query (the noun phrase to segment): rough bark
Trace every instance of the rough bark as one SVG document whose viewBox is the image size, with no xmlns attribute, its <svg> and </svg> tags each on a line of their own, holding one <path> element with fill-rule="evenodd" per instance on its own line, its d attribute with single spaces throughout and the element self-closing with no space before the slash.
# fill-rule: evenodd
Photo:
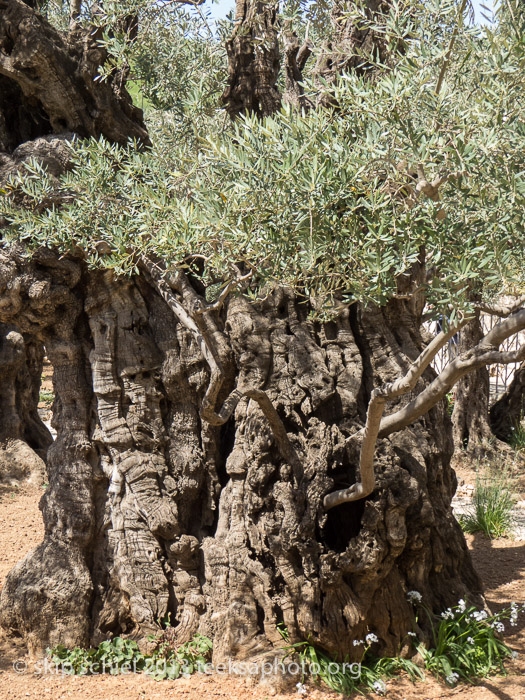
<svg viewBox="0 0 525 700">
<path fill-rule="evenodd" d="M 384 39 L 381 32 L 373 28 L 376 23 L 381 24 L 381 16 L 388 12 L 391 4 L 390 0 L 368 0 L 359 6 L 364 10 L 364 17 L 358 20 L 348 18 L 348 13 L 356 8 L 356 3 L 351 0 L 337 0 L 333 5 L 331 20 L 333 29 L 331 39 L 325 45 L 320 53 L 313 74 L 329 84 L 335 80 L 342 73 L 354 72 L 361 75 L 374 69 L 378 61 L 384 63 L 388 57 Z"/>
<path fill-rule="evenodd" d="M 142 112 L 134 106 L 125 88 L 123 77 L 116 71 L 105 81 L 95 80 L 100 67 L 108 58 L 104 50 L 97 45 L 97 35 L 88 30 L 81 30 L 68 41 L 40 15 L 20 0 L 0 0 L 0 149 L 10 152 L 23 142 L 42 136 L 70 131 L 85 137 L 103 135 L 113 142 L 124 143 L 133 138 L 145 144 L 150 142 L 142 121 Z"/>
<path fill-rule="evenodd" d="M 0 598 L 1 624 L 24 635 L 33 651 L 58 643 L 87 645 L 117 632 L 139 636 L 158 628 L 158 620 L 170 611 L 181 643 L 198 630 L 213 636 L 215 660 L 263 653 L 281 644 L 276 624 L 284 621 L 293 639 L 309 637 L 332 653 L 356 655 L 352 641 L 370 630 L 379 635 L 381 652 L 394 654 L 414 621 L 404 593 L 419 589 L 430 606 L 439 609 L 481 589 L 450 506 L 456 480 L 448 464 L 452 450 L 449 420 L 442 405 L 409 429 L 379 442 L 376 466 L 377 489 L 368 499 L 324 511 L 323 496 L 355 481 L 359 448 L 346 439 L 362 425 L 370 389 L 405 372 L 422 348 L 417 321 L 402 303 L 382 310 L 354 310 L 323 326 L 307 320 L 307 307 L 282 288 L 256 306 L 238 296 L 201 318 L 220 343 L 225 379 L 216 403 L 219 408 L 232 390 L 262 389 L 272 402 L 302 463 L 302 474 L 295 475 L 257 401 L 242 397 L 230 419 L 222 427 L 202 420 L 200 409 L 210 381 L 209 366 L 194 335 L 178 319 L 148 279 L 119 280 L 106 273 L 85 270 L 83 263 L 41 250 L 32 261 L 13 250 L 3 253 L 0 268 L 1 320 L 7 324 L 16 310 L 19 326 L 46 344 L 57 382 L 53 422 L 59 435 L 49 451 L 49 484 L 42 506 L 46 530 L 45 541 L 10 573 Z"/>
<path fill-rule="evenodd" d="M 490 421 L 493 432 L 500 440 L 509 441 L 512 436 L 512 431 L 516 429 L 519 424 L 523 424 L 525 416 L 525 364 L 522 364 L 516 371 L 513 379 L 510 385 L 506 391 L 494 404 L 490 410 Z"/>
<path fill-rule="evenodd" d="M 271 0 L 237 0 L 235 18 L 236 25 L 232 37 L 225 43 L 228 57 L 228 86 L 221 99 L 230 116 L 234 118 L 242 114 L 254 114 L 261 117 L 267 116 L 278 110 L 281 104 L 281 98 L 277 85 L 280 67 L 280 56 L 276 25 L 277 19 L 278 3 Z"/>
<path fill-rule="evenodd" d="M 467 450 L 472 453 L 482 453 L 490 449 L 490 444 L 493 439 L 493 435 L 489 421 L 489 404 L 490 392 L 489 373 L 487 367 L 482 367 L 466 375 L 458 383 L 454 391 L 454 406 L 452 417 L 454 443 L 456 450 Z M 481 326 L 479 312 L 475 318 L 463 328 L 459 336 L 458 353 L 464 352 L 478 344 L 484 334 Z"/>
<path fill-rule="evenodd" d="M 442 404 L 411 427 L 377 443 L 376 489 L 367 499 L 324 510 L 324 496 L 356 482 L 360 443 L 347 440 L 363 426 L 371 390 L 404 374 L 421 351 L 421 309 L 400 301 L 384 309 L 353 308 L 329 324 L 308 321 L 308 307 L 287 290 L 278 288 L 258 305 L 237 296 L 219 308 L 209 309 L 191 284 L 165 278 L 175 303 L 146 274 L 129 281 L 86 268 L 82 261 L 42 249 L 29 258 L 21 248 L 0 250 L 0 320 L 44 344 L 56 378 L 53 423 L 58 437 L 48 451 L 49 485 L 42 500 L 45 540 L 10 572 L 0 596 L 0 624 L 23 635 L 33 653 L 53 644 L 88 645 L 117 633 L 139 636 L 157 629 L 159 619 L 171 612 L 177 641 L 187 641 L 197 630 L 213 637 L 215 660 L 263 653 L 282 644 L 276 625 L 284 621 L 293 640 L 308 638 L 341 657 L 359 654 L 352 642 L 372 630 L 379 638 L 378 652 L 395 654 L 414 621 L 405 593 L 417 588 L 429 606 L 439 610 L 481 589 L 450 505 L 456 482 L 449 464 L 452 447 L 448 417 Z M 120 104 L 117 77 L 100 90 L 100 112 L 90 69 L 101 59 L 89 42 L 68 44 L 18 0 L 0 0 L 0 74 L 28 105 L 39 105 L 41 118 L 29 133 L 34 142 L 51 137 L 51 131 L 103 135 L 121 143 L 138 131 L 143 142 L 148 141 L 136 113 Z M 232 116 L 241 112 L 272 113 L 281 102 L 275 87 L 278 65 L 274 4 L 238 0 L 238 28 L 229 45 L 230 85 L 224 99 Z M 10 167 L 19 167 L 16 150 L 25 136 L 7 122 L 2 133 Z M 215 366 L 221 366 L 219 383 L 200 338 L 213 337 Z M 181 313 L 198 307 L 204 310 L 192 331 Z M 58 76 L 47 91 L 43 87 L 55 69 Z M 428 368 L 417 387 L 434 376 Z M 18 51 L 27 63 L 13 65 Z"/>
<path fill-rule="evenodd" d="M 54 29 L 35 10 L 40 4 L 10 0 L 3 0 L 0 4 L 0 187 L 4 192 L 10 177 L 23 173 L 26 161 L 34 158 L 53 176 L 57 177 L 67 169 L 71 159 L 71 142 L 75 136 L 102 136 L 122 144 L 133 138 L 146 145 L 149 141 L 142 119 L 142 112 L 133 106 L 131 99 L 125 90 L 123 76 L 116 73 L 106 82 L 94 81 L 99 67 L 108 57 L 96 44 L 96 36 L 76 25 L 67 39 Z M 0 327 L 0 444 L 10 446 L 1 456 L 4 477 L 34 472 L 36 464 L 42 472 L 40 460 L 30 452 L 32 448 L 43 459 L 52 440 L 50 433 L 38 417 L 37 409 L 44 348 L 29 335 L 22 335 L 16 328 L 17 318 L 13 315 L 10 327 Z M 70 4 L 72 21 L 77 17 L 81 4 L 75 0 Z M 19 460 L 10 459 L 15 441 L 18 446 Z M 25 201 L 19 193 L 11 192 L 22 207 Z M 0 210 L 0 230 L 5 223 Z M 50 202 L 42 201 L 41 207 L 49 206 Z"/>
</svg>

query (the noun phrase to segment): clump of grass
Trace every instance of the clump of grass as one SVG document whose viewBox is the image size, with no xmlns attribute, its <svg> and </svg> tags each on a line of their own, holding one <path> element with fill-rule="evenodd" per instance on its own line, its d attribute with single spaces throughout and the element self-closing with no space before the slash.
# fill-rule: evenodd
<svg viewBox="0 0 525 700">
<path fill-rule="evenodd" d="M 510 607 L 493 615 L 468 605 L 463 599 L 436 618 L 422 602 L 422 595 L 416 591 L 410 591 L 406 598 L 428 617 L 432 631 L 432 643 L 424 643 L 415 632 L 407 632 L 407 638 L 418 653 L 426 670 L 452 687 L 461 681 L 471 682 L 475 679 L 498 674 L 506 674 L 504 662 L 518 655 L 501 638 L 507 620 L 512 628 L 516 626 L 520 610 L 525 612 L 525 607 L 512 603 Z M 363 694 L 371 690 L 381 695 L 386 695 L 388 679 L 402 673 L 407 673 L 411 680 L 425 679 L 424 671 L 411 660 L 398 657 L 379 658 L 372 651 L 380 640 L 371 632 L 362 640 L 354 640 L 354 646 L 362 647 L 361 661 L 357 664 L 336 663 L 324 652 L 318 649 L 308 640 L 286 646 L 287 655 L 294 653 L 298 655 L 301 666 L 316 685 L 322 683 L 337 692 L 347 695 L 357 692 Z M 297 684 L 299 695 L 306 695 L 307 691 L 302 682 Z M 280 627 L 280 632 L 284 640 L 289 642 L 287 630 Z M 416 611 L 414 622 L 417 630 L 418 615 Z M 358 665 L 358 673 L 353 669 Z"/>
<path fill-rule="evenodd" d="M 484 477 L 477 476 L 475 489 L 473 497 L 473 505 L 471 511 L 460 517 L 459 521 L 463 530 L 468 533 L 480 532 L 491 538 L 509 536 L 512 532 L 512 511 L 516 499 L 511 487 L 507 472 L 498 476 Z"/>
<path fill-rule="evenodd" d="M 288 656 L 295 653 L 299 658 L 299 663 L 304 673 L 302 680 L 309 676 L 314 683 L 318 685 L 323 684 L 334 691 L 346 695 L 350 695 L 355 692 L 362 694 L 367 691 L 373 691 L 381 695 L 385 694 L 387 689 L 385 681 L 403 672 L 407 674 L 411 680 L 424 679 L 424 672 L 412 660 L 399 657 L 379 657 L 374 654 L 371 648 L 380 640 L 371 632 L 362 640 L 354 640 L 354 646 L 363 647 L 361 662 L 357 663 L 349 663 L 348 658 L 342 663 L 336 662 L 325 652 L 317 648 L 309 641 L 303 641 L 293 644 L 289 644 L 283 649 L 287 652 L 283 660 Z M 278 630 L 285 641 L 289 641 L 287 630 L 281 626 Z M 299 695 L 306 695 L 305 689 L 302 683 L 297 683 Z"/>
<path fill-rule="evenodd" d="M 512 448 L 517 451 L 525 450 L 525 427 L 524 423 L 523 418 L 515 424 L 517 425 L 512 427 L 510 436 L 509 443 Z"/>
</svg>

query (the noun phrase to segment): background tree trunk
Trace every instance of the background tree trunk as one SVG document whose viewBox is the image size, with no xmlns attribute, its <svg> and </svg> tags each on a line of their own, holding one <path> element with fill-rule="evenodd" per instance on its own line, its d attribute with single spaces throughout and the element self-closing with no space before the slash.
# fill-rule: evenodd
<svg viewBox="0 0 525 700">
<path fill-rule="evenodd" d="M 228 86 L 221 98 L 229 115 L 234 118 L 242 114 L 254 114 L 261 117 L 267 116 L 278 110 L 281 104 L 281 98 L 277 85 L 280 68 L 280 54 L 277 33 L 277 21 L 278 3 L 273 0 L 236 0 L 235 28 L 232 36 L 226 43 L 229 67 Z"/>
<path fill-rule="evenodd" d="M 525 416 L 525 364 L 522 364 L 516 371 L 512 382 L 504 394 L 495 402 L 490 411 L 490 420 L 492 429 L 495 435 L 501 440 L 507 441 L 511 439 L 513 430 L 517 428 L 518 424 L 524 424 Z"/>
<path fill-rule="evenodd" d="M 490 384 L 488 368 L 484 367 L 470 373 L 458 382 L 455 389 L 454 407 L 452 415 L 453 433 L 454 444 L 457 450 L 467 450 L 472 453 L 482 454 L 488 450 L 492 450 L 491 443 L 494 439 L 489 420 L 489 408 Z M 477 317 L 461 330 L 458 346 L 458 352 L 461 353 L 476 345 L 484 335 L 478 311 Z"/>
<path fill-rule="evenodd" d="M 82 264 L 41 250 L 31 262 L 12 251 L 2 254 L 1 278 L 13 282 L 3 289 L 1 319 L 7 324 L 10 309 L 19 306 L 18 321 L 22 330 L 40 319 L 36 336 L 45 344 L 55 373 L 56 397 L 53 421 L 59 435 L 49 451 L 49 483 L 42 506 L 46 532 L 44 542 L 10 572 L 0 598 L 1 624 L 24 635 L 33 651 L 58 643 L 88 645 L 118 632 L 140 636 L 158 628 L 158 621 L 170 611 L 180 643 L 199 631 L 213 636 L 215 659 L 256 655 L 281 644 L 276 624 L 284 622 L 293 640 L 309 637 L 332 653 L 356 655 L 352 641 L 372 630 L 381 640 L 378 651 L 395 654 L 414 621 L 405 591 L 418 589 L 429 606 L 439 609 L 480 591 L 463 536 L 449 506 L 457 483 L 448 463 L 452 452 L 449 423 L 442 405 L 409 429 L 379 442 L 376 467 L 378 487 L 366 500 L 345 504 L 326 513 L 321 505 L 325 494 L 355 481 L 358 446 L 345 448 L 345 438 L 361 426 L 370 390 L 375 383 L 396 377 L 421 350 L 417 319 L 400 303 L 381 310 L 356 309 L 325 325 L 307 320 L 308 307 L 280 288 L 257 306 L 235 297 L 221 312 L 204 315 L 209 330 L 220 340 L 227 380 L 220 403 L 233 388 L 263 387 L 277 409 L 301 461 L 303 473 L 299 480 L 283 456 L 256 402 L 243 398 L 227 424 L 214 427 L 200 418 L 200 406 L 209 381 L 209 370 L 196 342 L 145 279 L 117 280 L 109 273 L 87 271 Z M 47 294 L 28 294 L 38 283 Z"/>
<path fill-rule="evenodd" d="M 47 449 L 52 442 L 52 436 L 39 417 L 37 409 L 41 382 L 44 356 L 43 346 L 30 336 L 25 337 L 17 331 L 15 327 L 0 324 L 0 444 L 10 440 L 19 439 L 23 440 L 42 457 L 45 457 Z"/>
</svg>

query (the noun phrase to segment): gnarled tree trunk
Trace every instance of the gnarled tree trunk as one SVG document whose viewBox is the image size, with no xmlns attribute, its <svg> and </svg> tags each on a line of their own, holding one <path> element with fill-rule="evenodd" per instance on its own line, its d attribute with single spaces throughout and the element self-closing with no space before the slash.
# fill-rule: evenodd
<svg viewBox="0 0 525 700">
<path fill-rule="evenodd" d="M 507 441 L 511 439 L 513 430 L 517 428 L 520 423 L 524 425 L 525 417 L 525 364 L 522 364 L 516 371 L 510 385 L 503 395 L 495 402 L 490 411 L 490 420 L 492 429 L 494 433 L 499 439 Z"/>
<path fill-rule="evenodd" d="M 220 312 L 204 313 L 202 322 L 219 347 L 225 379 L 219 405 L 233 388 L 264 390 L 276 409 L 301 464 L 300 473 L 289 463 L 256 400 L 241 399 L 230 419 L 220 427 L 201 419 L 200 408 L 210 380 L 209 368 L 196 341 L 145 277 L 120 281 L 109 273 L 88 271 L 79 260 L 61 258 L 43 249 L 30 262 L 13 249 L 1 255 L 1 321 L 10 322 L 10 309 L 17 308 L 21 330 L 29 325 L 46 348 L 55 373 L 56 397 L 53 421 L 58 434 L 49 452 L 49 485 L 43 500 L 45 541 L 10 572 L 0 598 L 0 620 L 5 627 L 23 633 L 33 651 L 58 643 L 88 645 L 116 633 L 140 635 L 158 628 L 158 621 L 171 611 L 180 643 L 199 631 L 213 636 L 215 660 L 263 653 L 281 643 L 276 624 L 284 622 L 293 640 L 308 637 L 334 654 L 356 656 L 352 642 L 370 629 L 380 638 L 380 652 L 394 654 L 414 622 L 406 590 L 419 589 L 428 605 L 439 609 L 480 590 L 461 531 L 450 510 L 456 479 L 448 464 L 452 451 L 450 425 L 442 404 L 412 427 L 380 442 L 376 466 L 378 488 L 369 498 L 324 511 L 323 496 L 356 480 L 357 447 L 345 447 L 345 438 L 361 426 L 372 385 L 398 376 L 421 351 L 417 318 L 401 303 L 382 309 L 355 309 L 324 325 L 307 320 L 308 308 L 285 289 L 278 289 L 256 306 L 240 297 L 229 300 Z M 188 284 L 185 294 L 197 295 Z"/>
<path fill-rule="evenodd" d="M 99 66 L 106 58 L 105 52 L 96 44 L 96 36 L 77 25 L 74 36 L 64 37 L 33 9 L 40 4 L 13 0 L 7 0 L 0 5 L 0 188 L 4 188 L 9 178 L 23 172 L 25 162 L 34 157 L 51 175 L 58 176 L 66 170 L 71 157 L 70 144 L 75 134 L 82 136 L 103 136 L 123 144 L 132 138 L 148 144 L 148 137 L 142 121 L 142 111 L 134 107 L 117 71 L 108 81 L 94 81 Z M 44 459 L 53 437 L 39 418 L 37 410 L 42 371 L 43 345 L 34 339 L 32 327 L 23 335 L 17 328 L 18 318 L 13 314 L 8 326 L 0 325 L 0 478 L 23 478 L 36 472 L 36 477 L 41 479 L 44 467 L 40 458 Z M 0 210 L 0 230 L 5 223 Z"/>
<path fill-rule="evenodd" d="M 489 421 L 489 401 L 490 393 L 489 372 L 485 366 L 470 373 L 459 381 L 455 389 L 454 407 L 452 415 L 454 445 L 457 450 L 466 450 L 474 454 L 482 454 L 490 449 L 494 438 Z M 463 328 L 461 332 L 457 352 L 462 353 L 476 345 L 484 335 L 478 312 L 476 317 Z"/>
</svg>

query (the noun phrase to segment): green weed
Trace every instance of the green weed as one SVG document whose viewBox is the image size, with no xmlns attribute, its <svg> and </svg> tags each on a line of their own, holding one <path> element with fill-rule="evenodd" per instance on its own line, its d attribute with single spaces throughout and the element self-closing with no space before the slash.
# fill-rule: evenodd
<svg viewBox="0 0 525 700">
<path fill-rule="evenodd" d="M 518 451 L 525 450 L 525 427 L 524 423 L 523 418 L 514 425 L 511 429 L 511 433 L 509 443 L 514 450 Z"/>
<path fill-rule="evenodd" d="M 144 673 L 158 680 L 168 679 L 173 680 L 181 676 L 188 676 L 206 665 L 211 657 L 212 642 L 202 635 L 195 635 L 191 641 L 178 646 L 174 645 L 174 636 L 166 630 L 160 635 L 149 640 L 157 642 L 157 646 L 152 653 L 143 654 L 134 640 L 117 637 L 101 643 L 97 648 L 89 649 L 75 648 L 70 650 L 61 645 L 47 651 L 49 657 L 63 673 L 74 675 L 87 675 L 105 673 L 115 675 L 121 673 Z"/>
<path fill-rule="evenodd" d="M 473 500 L 472 510 L 459 518 L 460 525 L 465 532 L 470 533 L 481 532 L 490 538 L 508 536 L 512 531 L 512 510 L 516 500 L 509 482 L 508 474 L 504 473 L 495 477 L 487 477 L 483 478 L 477 477 Z"/>
</svg>

